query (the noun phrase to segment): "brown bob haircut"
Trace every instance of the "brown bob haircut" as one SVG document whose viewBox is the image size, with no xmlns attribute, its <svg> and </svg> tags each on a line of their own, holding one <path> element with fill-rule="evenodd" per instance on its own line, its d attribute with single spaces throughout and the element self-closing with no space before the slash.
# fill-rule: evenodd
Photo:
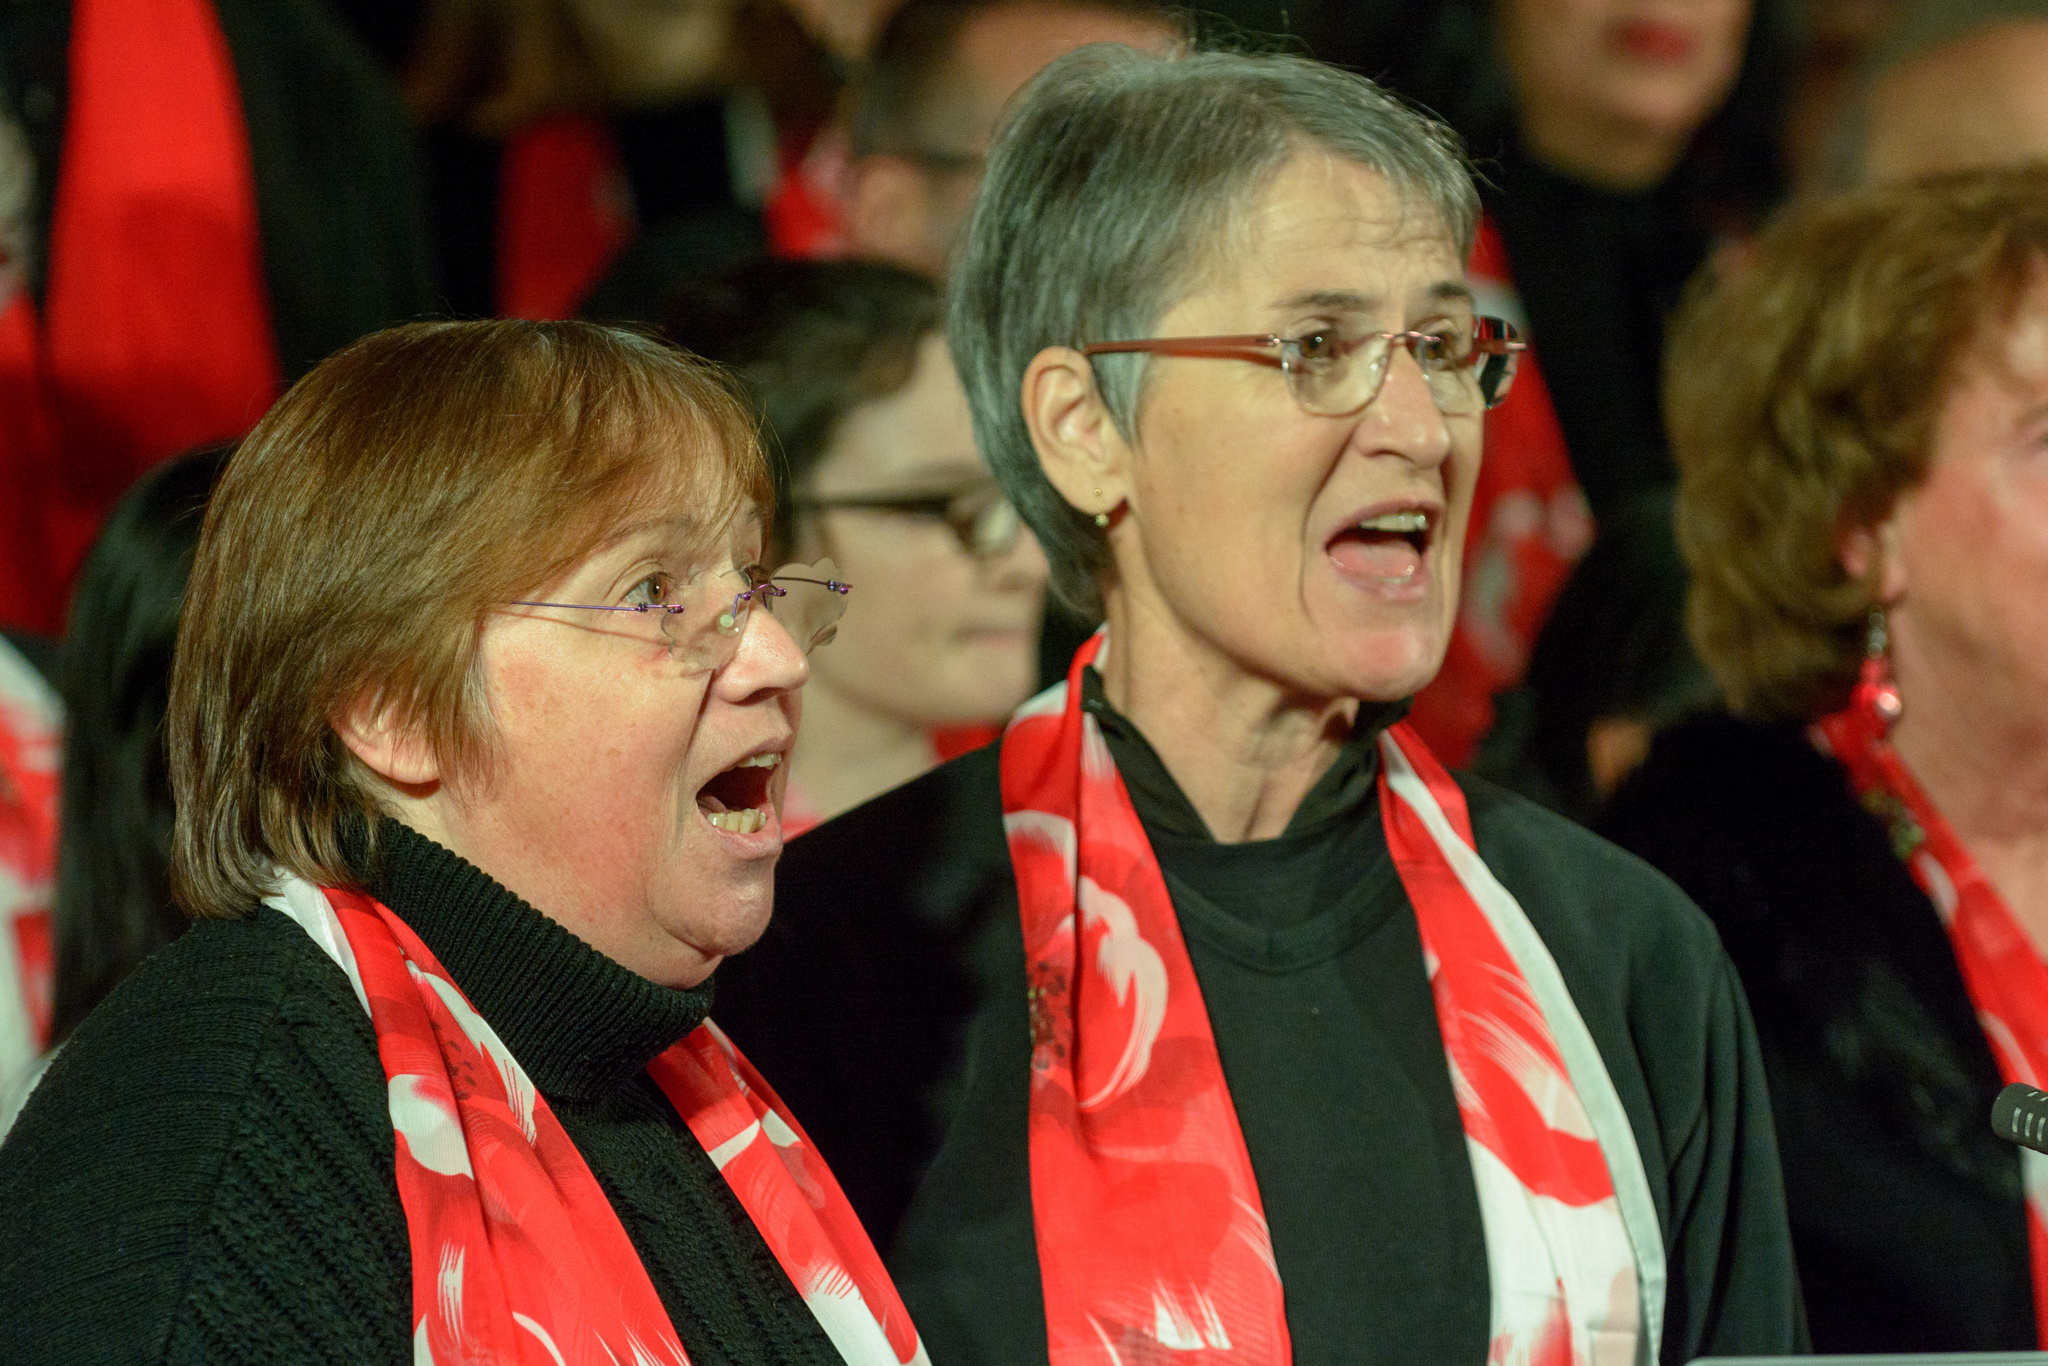
<svg viewBox="0 0 2048 1366">
<path fill-rule="evenodd" d="M 278 865 L 323 886 L 355 886 L 343 853 L 348 829 L 376 828 L 373 779 L 337 736 L 333 720 L 366 699 L 421 729 L 444 771 L 459 780 L 489 780 L 494 739 L 478 676 L 480 637 L 493 607 L 544 592 L 632 519 L 684 503 L 708 539 L 742 512 L 769 507 L 772 489 L 750 415 L 720 371 L 647 338 L 582 322 L 485 321 L 410 324 L 371 336 L 330 357 L 294 385 L 244 440 L 226 468 L 206 516 L 181 617 L 166 725 L 176 815 L 172 861 L 173 894 L 196 917 L 240 917 L 273 891 Z"/>
<path fill-rule="evenodd" d="M 1896 499 L 1925 479 L 1933 425 L 1961 367 L 1983 364 L 1985 343 L 2009 321 L 2034 270 L 2048 263 L 2048 163 L 1872 188 L 1792 207 L 1759 237 L 1752 262 L 1726 278 L 1698 280 L 1673 323 L 1665 370 L 1666 412 L 1678 471 L 1677 532 L 1692 578 L 1688 623 L 1695 643 L 1735 712 L 1761 720 L 1810 718 L 1844 706 L 1864 652 L 1875 586 L 1850 576 L 1838 558 L 1844 533 L 1883 522 Z"/>
</svg>

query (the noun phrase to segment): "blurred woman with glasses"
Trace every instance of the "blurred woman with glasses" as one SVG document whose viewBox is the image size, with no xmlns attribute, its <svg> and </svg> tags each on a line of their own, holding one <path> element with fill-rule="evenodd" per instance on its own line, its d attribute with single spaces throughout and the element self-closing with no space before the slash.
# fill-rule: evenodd
<svg viewBox="0 0 2048 1366">
<path fill-rule="evenodd" d="M 782 818 L 789 837 L 924 773 L 943 759 L 985 742 L 1037 681 L 1037 646 L 1047 569 L 1037 544 L 977 453 L 967 403 L 941 335 L 937 290 L 920 276 L 880 263 L 768 260 L 682 290 L 669 309 L 667 332 L 677 344 L 732 368 L 746 384 L 764 417 L 764 443 L 785 462 L 774 529 L 779 554 L 799 560 L 831 556 L 846 579 L 859 584 L 833 649 L 813 661 L 803 738 L 795 750 Z"/>
<path fill-rule="evenodd" d="M 1520 342 L 1476 306 L 1463 272 L 1479 207 L 1455 138 L 1364 79 L 1296 58 L 1199 53 L 1175 60 L 1102 45 L 1062 58 L 1027 88 L 996 141 L 953 285 L 948 328 L 985 456 L 1047 552 L 1057 593 L 1108 618 L 1059 686 L 1020 707 L 1002 740 L 823 826 L 792 848 L 770 932 L 721 985 L 721 1014 L 793 1092 L 877 1237 L 937 1358 L 1003 1363 L 1213 1359 L 1263 1363 L 1665 1361 L 1797 1346 L 1797 1296 L 1756 1045 L 1733 973 L 1704 917 L 1652 870 L 1565 821 L 1482 783 L 1453 779 L 1400 718 L 1446 652 L 1487 409 L 1506 394 Z"/>
<path fill-rule="evenodd" d="M 810 648 L 829 639 L 848 587 L 828 564 L 764 570 L 770 480 L 744 408 L 709 369 L 651 341 L 582 323 L 417 324 L 366 338 L 310 371 L 236 449 L 208 506 L 181 618 L 165 727 L 174 800 L 172 893 L 196 922 L 79 1022 L 0 1151 L 0 1360 L 142 1360 L 907 1363 L 924 1359 L 915 1332 L 838 1186 L 775 1094 L 707 1019 L 712 969 L 761 932 L 782 842 L 778 814 Z"/>
</svg>

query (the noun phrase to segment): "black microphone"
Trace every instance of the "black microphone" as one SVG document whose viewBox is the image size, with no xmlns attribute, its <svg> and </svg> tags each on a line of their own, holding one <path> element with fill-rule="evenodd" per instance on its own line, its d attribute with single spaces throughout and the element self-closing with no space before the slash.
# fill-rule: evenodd
<svg viewBox="0 0 2048 1366">
<path fill-rule="evenodd" d="M 1993 1130 L 1998 1136 L 2039 1152 L 2048 1153 L 2048 1092 L 2027 1085 L 2015 1083 L 2004 1088 L 1995 1099 L 1991 1117 Z"/>
</svg>

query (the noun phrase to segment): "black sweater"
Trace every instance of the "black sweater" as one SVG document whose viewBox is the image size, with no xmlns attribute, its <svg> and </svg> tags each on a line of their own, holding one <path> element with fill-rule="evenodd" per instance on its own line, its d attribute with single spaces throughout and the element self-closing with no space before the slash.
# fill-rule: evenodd
<svg viewBox="0 0 2048 1366">
<path fill-rule="evenodd" d="M 0 1361 L 394 1362 L 411 1359 L 411 1256 L 394 1174 L 394 1136 L 372 1026 L 343 973 L 294 921 L 265 906 L 243 920 L 202 922 L 147 963 L 84 1022 L 58 1056 L 0 1152 Z M 725 1182 L 644 1069 L 653 1056 L 697 1027 L 711 991 L 663 989 L 605 958 L 450 852 L 387 821 L 383 869 L 368 885 L 418 933 L 525 1068 L 586 1160 L 618 1215 L 695 1366 L 717 1363 L 839 1363 L 839 1358 Z"/>
<path fill-rule="evenodd" d="M 1219 847 L 1140 733 L 1106 706 L 1091 681 L 1090 699 L 1162 868 L 1199 982 L 1268 1220 L 1297 1366 L 1485 1360 L 1490 1300 L 1483 1223 L 1411 907 L 1391 864 L 1377 810 L 1372 716 L 1275 840 Z M 797 1110 L 879 1242 L 936 1364 L 1045 1362 L 1047 1348 L 1028 1168 L 1029 1035 L 1021 922 L 1002 822 L 998 746 L 964 757 L 793 842 L 778 873 L 777 915 L 761 944 L 720 968 L 720 1020 Z M 1787 1352 L 1803 1341 L 1767 1102 L 1741 992 L 1710 927 L 1673 887 L 1639 862 L 1561 820 L 1486 785 L 1465 783 L 1480 851 L 1550 945 L 1630 1114 L 1664 1231 L 1670 1275 L 1663 1360 L 1683 1363 L 1704 1352 Z"/>
<path fill-rule="evenodd" d="M 1892 851 L 1882 824 L 1855 800 L 1842 767 L 1813 748 L 1798 724 L 1758 725 L 1717 715 L 1697 718 L 1659 735 L 1648 761 L 1613 798 L 1602 829 L 1675 879 L 1716 922 L 1752 1004 L 1776 1116 L 1793 1236 L 1816 1349 L 1833 1353 L 2033 1349 L 2036 1331 L 2019 1155 L 1991 1132 L 1988 1111 L 2001 1082 L 1936 910 Z"/>
</svg>

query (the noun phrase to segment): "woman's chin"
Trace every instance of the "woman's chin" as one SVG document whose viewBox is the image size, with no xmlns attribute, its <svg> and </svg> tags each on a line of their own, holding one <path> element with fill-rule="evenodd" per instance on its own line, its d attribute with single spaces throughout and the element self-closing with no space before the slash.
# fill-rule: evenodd
<svg viewBox="0 0 2048 1366">
<path fill-rule="evenodd" d="M 1345 681 L 1335 693 L 1370 701 L 1392 701 L 1411 696 L 1428 684 L 1440 670 L 1447 646 L 1447 633 L 1421 630 L 1377 632 L 1349 643 L 1335 664 L 1335 670 Z"/>
</svg>

